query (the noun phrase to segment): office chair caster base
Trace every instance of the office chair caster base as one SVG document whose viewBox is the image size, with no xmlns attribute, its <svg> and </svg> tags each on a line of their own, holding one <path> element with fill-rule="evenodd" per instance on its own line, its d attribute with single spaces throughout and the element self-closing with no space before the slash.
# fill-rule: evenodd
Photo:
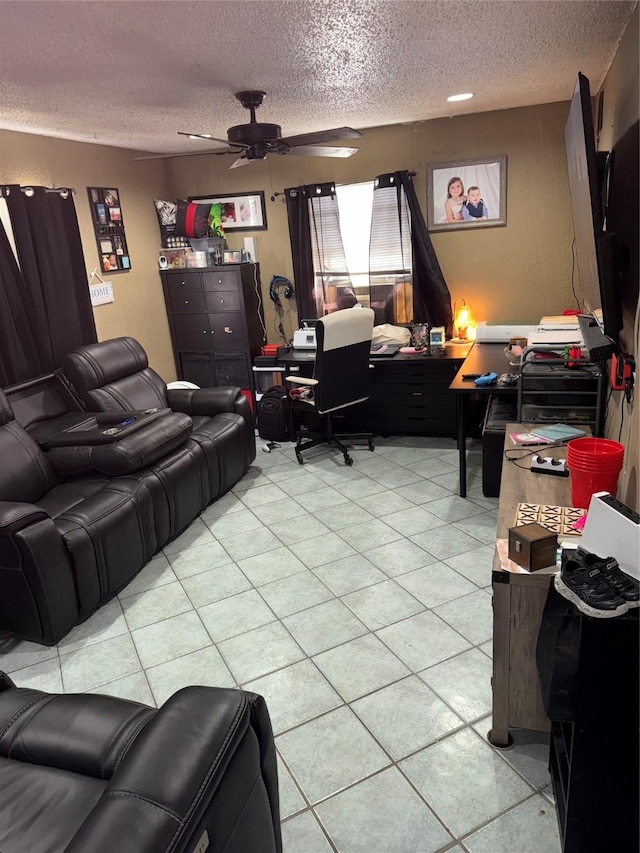
<svg viewBox="0 0 640 853">
<path fill-rule="evenodd" d="M 345 464 L 348 466 L 352 466 L 353 464 L 353 458 L 351 457 L 347 454 L 344 455 Z"/>
<path fill-rule="evenodd" d="M 369 439 L 368 442 L 368 447 L 369 451 L 373 452 L 375 449 L 375 444 L 373 439 Z"/>
<path fill-rule="evenodd" d="M 298 462 L 300 465 L 304 465 L 304 460 L 301 453 L 297 451 L 296 452 L 296 458 Z"/>
</svg>

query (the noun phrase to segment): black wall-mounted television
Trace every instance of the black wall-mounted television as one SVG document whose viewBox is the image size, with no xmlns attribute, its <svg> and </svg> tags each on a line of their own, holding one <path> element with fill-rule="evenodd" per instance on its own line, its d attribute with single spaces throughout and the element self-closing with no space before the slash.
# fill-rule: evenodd
<svg viewBox="0 0 640 853">
<path fill-rule="evenodd" d="M 604 231 L 605 225 L 610 156 L 607 152 L 596 152 L 589 80 L 579 72 L 565 128 L 565 141 L 575 242 L 575 257 L 579 280 L 575 288 L 581 309 L 587 314 L 592 314 L 598 309 L 602 310 L 601 331 L 616 343 L 622 326 L 622 306 L 616 234 Z"/>
</svg>

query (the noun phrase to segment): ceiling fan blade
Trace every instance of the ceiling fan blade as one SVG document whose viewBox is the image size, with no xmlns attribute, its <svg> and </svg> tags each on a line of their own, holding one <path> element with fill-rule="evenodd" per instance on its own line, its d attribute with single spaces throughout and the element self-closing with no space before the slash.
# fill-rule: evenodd
<svg viewBox="0 0 640 853">
<path fill-rule="evenodd" d="M 254 161 L 247 158 L 247 157 L 243 155 L 235 161 L 229 168 L 232 169 L 240 167 L 248 164 Z"/>
<path fill-rule="evenodd" d="M 342 127 L 333 129 L 286 137 L 281 141 L 292 147 L 303 146 L 346 139 L 353 139 L 362 137 L 362 133 L 349 127 Z"/>
<path fill-rule="evenodd" d="M 347 158 L 358 152 L 359 148 L 343 147 L 317 146 L 305 145 L 307 146 L 297 146 L 290 149 L 286 153 L 294 155 L 302 155 L 341 158 Z"/>
<path fill-rule="evenodd" d="M 187 152 L 178 152 L 165 154 L 147 155 L 136 157 L 133 159 L 137 161 L 143 160 L 166 159 L 171 158 L 210 155 L 217 155 L 236 154 L 240 151 L 236 148 L 231 148 L 221 149 L 215 149 Z"/>
<path fill-rule="evenodd" d="M 192 139 L 203 139 L 212 142 L 219 142 L 225 145 L 229 145 L 229 139 L 220 139 L 207 134 L 197 134 L 182 132 L 179 131 L 178 134 L 185 136 Z M 235 147 L 248 149 L 250 146 L 244 143 L 239 142 L 237 143 L 232 143 Z"/>
</svg>

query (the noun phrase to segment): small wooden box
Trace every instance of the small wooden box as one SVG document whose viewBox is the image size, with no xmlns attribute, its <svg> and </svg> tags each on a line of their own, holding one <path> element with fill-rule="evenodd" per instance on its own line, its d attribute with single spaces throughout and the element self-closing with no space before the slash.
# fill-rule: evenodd
<svg viewBox="0 0 640 853">
<path fill-rule="evenodd" d="M 511 560 L 531 572 L 551 566 L 556 563 L 556 554 L 558 542 L 556 534 L 548 530 L 536 522 L 509 528 L 508 535 L 508 555 Z"/>
</svg>

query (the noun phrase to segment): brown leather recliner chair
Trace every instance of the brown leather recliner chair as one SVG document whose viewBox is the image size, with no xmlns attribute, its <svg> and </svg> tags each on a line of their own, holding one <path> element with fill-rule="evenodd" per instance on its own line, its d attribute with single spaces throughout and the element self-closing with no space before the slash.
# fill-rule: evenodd
<svg viewBox="0 0 640 853">
<path fill-rule="evenodd" d="M 133 702 L 102 695 L 49 695 L 36 690 L 17 687 L 0 671 L 0 849 L 5 853 L 150 853 L 281 853 L 276 755 L 267 708 L 261 696 L 237 690 L 190 686 L 176 693 L 158 710 Z"/>
<path fill-rule="evenodd" d="M 148 364 L 147 354 L 137 340 L 129 337 L 122 337 L 83 346 L 69 353 L 63 364 L 63 372 L 88 411 L 143 410 L 153 407 L 168 407 L 174 411 L 188 414 L 193 422 L 192 440 L 201 446 L 206 455 L 210 484 L 210 501 L 224 493 L 244 475 L 256 454 L 254 419 L 248 401 L 237 387 L 218 387 L 193 390 L 179 389 L 167 389 L 166 383 Z"/>
</svg>

